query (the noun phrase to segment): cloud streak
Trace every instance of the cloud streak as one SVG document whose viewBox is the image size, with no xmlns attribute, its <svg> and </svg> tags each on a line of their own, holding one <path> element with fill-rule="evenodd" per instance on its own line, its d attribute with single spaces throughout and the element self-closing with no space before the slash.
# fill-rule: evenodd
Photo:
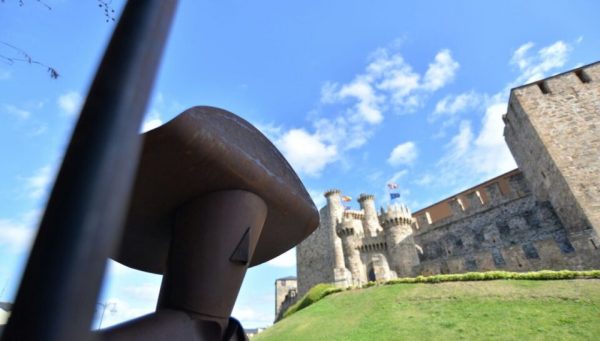
<svg viewBox="0 0 600 341">
<path fill-rule="evenodd" d="M 321 109 L 339 114 L 324 116 L 312 115 L 310 128 L 283 128 L 263 125 L 261 129 L 272 139 L 292 165 L 300 174 L 318 178 L 328 166 L 345 159 L 346 152 L 359 148 L 367 143 L 377 128 L 385 119 L 385 113 L 392 111 L 398 113 L 410 112 L 422 105 L 427 97 L 452 81 L 460 65 L 453 59 L 450 50 L 443 49 L 438 52 L 423 74 L 416 72 L 400 53 L 382 48 L 372 53 L 364 70 L 356 75 L 348 83 L 325 82 L 321 89 Z M 410 154 L 402 155 L 398 154 L 390 159 L 391 163 L 399 164 L 412 162 L 411 157 L 416 157 L 416 147 L 408 145 Z"/>
<path fill-rule="evenodd" d="M 418 155 L 418 151 L 415 142 L 409 141 L 404 143 L 397 145 L 392 151 L 390 155 L 386 161 L 393 166 L 405 165 L 409 165 L 413 163 L 416 159 Z"/>
<path fill-rule="evenodd" d="M 510 170 L 517 166 L 504 140 L 502 116 L 505 112 L 510 88 L 544 78 L 557 71 L 566 64 L 569 54 L 572 50 L 572 46 L 562 41 L 557 41 L 534 51 L 535 44 L 531 42 L 526 43 L 518 47 L 510 60 L 510 65 L 517 67 L 519 73 L 515 80 L 510 82 L 501 90 L 493 95 L 470 92 L 454 96 L 448 96 L 437 103 L 436 108 L 432 116 L 447 116 L 449 120 L 455 120 L 454 114 L 472 108 L 483 107 L 484 112 L 482 116 L 479 131 L 474 131 L 472 122 L 468 120 L 461 120 L 458 131 L 445 146 L 446 151 L 436 164 L 440 173 L 431 177 L 450 185 L 471 184 Z"/>
<path fill-rule="evenodd" d="M 80 93 L 76 91 L 69 91 L 59 96 L 57 100 L 57 104 L 59 108 L 64 115 L 70 116 L 77 115 L 79 112 L 83 103 L 83 99 Z"/>
</svg>

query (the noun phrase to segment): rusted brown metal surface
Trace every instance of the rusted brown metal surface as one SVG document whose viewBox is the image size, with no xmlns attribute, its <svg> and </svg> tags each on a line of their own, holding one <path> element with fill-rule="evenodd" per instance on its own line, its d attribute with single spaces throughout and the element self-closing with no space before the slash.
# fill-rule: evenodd
<svg viewBox="0 0 600 341">
<path fill-rule="evenodd" d="M 2 340 L 86 340 L 94 337 L 90 331 L 107 259 L 119 242 L 142 142 L 138 133 L 145 111 L 177 2 L 173 0 L 128 1 L 103 57 L 85 102 L 48 201 L 18 292 L 11 317 L 2 336 Z"/>
<path fill-rule="evenodd" d="M 114 258 L 125 265 L 141 270 L 160 274 L 164 272 L 175 214 L 178 208 L 201 194 L 218 191 L 235 189 L 249 191 L 261 197 L 269 207 L 266 221 L 249 266 L 260 264 L 290 249 L 311 233 L 318 224 L 318 213 L 310 197 L 298 177 L 278 150 L 261 132 L 241 118 L 227 111 L 211 107 L 196 107 L 188 110 L 164 125 L 145 134 L 144 145 L 121 248 Z"/>
<path fill-rule="evenodd" d="M 276 257 L 296 245 L 317 227 L 319 217 L 316 208 L 298 177 L 273 144 L 251 124 L 226 110 L 209 107 L 196 107 L 188 110 L 163 126 L 142 135 L 137 134 L 142 119 L 176 4 L 175 0 L 141 0 L 128 2 L 97 73 L 77 124 L 51 195 L 6 329 L 1 340 L 246 340 L 241 324 L 230 316 L 247 268 Z M 109 256 L 132 268 L 164 275 L 156 312 L 93 334 L 90 328 L 106 262 Z"/>
<path fill-rule="evenodd" d="M 156 325 L 161 324 L 160 334 L 172 329 L 171 341 L 185 329 L 196 331 L 180 339 L 185 340 L 194 336 L 212 340 L 242 340 L 234 330 L 242 331 L 241 327 L 229 318 L 248 267 L 272 259 L 297 244 L 314 230 L 318 223 L 318 213 L 309 195 L 293 170 L 272 143 L 258 130 L 240 117 L 221 109 L 210 107 L 193 107 L 165 125 L 145 134 L 144 145 L 121 246 L 114 259 L 130 267 L 164 275 L 156 312 L 141 319 L 108 329 L 101 334 L 107 340 L 142 340 L 153 335 Z"/>
</svg>

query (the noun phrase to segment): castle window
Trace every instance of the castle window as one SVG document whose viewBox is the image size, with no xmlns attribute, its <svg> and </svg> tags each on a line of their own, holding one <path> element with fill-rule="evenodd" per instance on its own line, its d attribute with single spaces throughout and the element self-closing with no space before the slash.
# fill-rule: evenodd
<svg viewBox="0 0 600 341">
<path fill-rule="evenodd" d="M 589 76 L 583 69 L 578 69 L 580 70 L 575 71 L 575 75 L 579 78 L 582 83 L 587 83 L 591 82 L 591 78 Z"/>
<path fill-rule="evenodd" d="M 546 82 L 544 81 L 541 81 L 537 82 L 537 85 L 543 94 L 548 94 L 550 93 L 550 89 L 547 86 Z"/>
</svg>

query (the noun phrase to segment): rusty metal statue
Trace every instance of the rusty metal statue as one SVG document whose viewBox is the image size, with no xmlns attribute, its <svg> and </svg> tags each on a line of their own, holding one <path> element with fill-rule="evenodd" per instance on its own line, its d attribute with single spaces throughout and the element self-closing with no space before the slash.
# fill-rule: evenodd
<svg viewBox="0 0 600 341">
<path fill-rule="evenodd" d="M 143 117 L 177 1 L 173 0 L 128 1 L 92 84 L 66 153 L 50 197 L 21 282 L 11 316 L 1 340 L 245 340 L 246 336 L 239 322 L 230 316 L 247 268 L 267 261 L 290 249 L 311 233 L 318 225 L 318 213 L 300 180 L 276 148 L 252 125 L 232 113 L 212 107 L 191 108 L 163 126 L 142 135 L 137 133 Z M 90 328 L 108 256 L 132 268 L 164 275 L 156 312 L 105 330 L 93 333 Z"/>
</svg>

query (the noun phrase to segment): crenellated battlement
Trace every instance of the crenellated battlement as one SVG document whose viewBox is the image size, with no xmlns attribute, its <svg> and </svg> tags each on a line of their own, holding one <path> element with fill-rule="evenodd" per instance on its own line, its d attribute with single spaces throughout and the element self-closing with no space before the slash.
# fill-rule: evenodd
<svg viewBox="0 0 600 341">
<path fill-rule="evenodd" d="M 359 240 L 356 246 L 361 252 L 379 252 L 387 250 L 387 244 L 384 236 L 381 234 L 375 237 L 367 236 L 358 236 Z"/>
<path fill-rule="evenodd" d="M 347 210 L 343 212 L 343 217 L 349 219 L 360 220 L 364 219 L 365 214 L 364 213 L 362 210 Z"/>
<path fill-rule="evenodd" d="M 468 217 L 510 201 L 529 195 L 530 191 L 519 170 L 514 170 L 489 180 L 477 186 L 466 190 L 432 205 L 418 211 L 413 214 L 414 219 L 412 225 L 415 232 L 421 234 L 454 221 Z"/>
<path fill-rule="evenodd" d="M 387 210 L 380 209 L 381 214 L 379 215 L 379 219 L 380 223 L 385 229 L 389 228 L 393 226 L 402 225 L 411 225 L 413 222 L 412 213 L 411 215 L 410 209 L 403 204 L 394 204 L 387 206 Z"/>
<path fill-rule="evenodd" d="M 367 200 L 374 200 L 374 195 L 369 194 L 361 193 L 358 199 L 358 201 L 359 203 Z"/>
<path fill-rule="evenodd" d="M 600 61 L 541 80 L 512 89 L 507 107 L 507 114 L 503 116 L 505 140 L 519 168 L 481 183 L 412 213 L 402 204 L 391 205 L 377 213 L 374 195 L 362 193 L 358 196 L 359 210 L 345 210 L 340 189 L 331 189 L 324 193 L 328 203 L 321 210 L 321 226 L 297 247 L 299 295 L 305 294 L 316 283 L 334 283 L 339 286 L 356 285 L 398 277 L 491 270 L 526 271 L 545 269 L 600 269 L 600 188 L 598 175 L 600 171 L 600 138 Z"/>
<path fill-rule="evenodd" d="M 511 95 L 522 97 L 527 97 L 528 99 L 558 96 L 562 96 L 569 93 L 580 92 L 584 92 L 592 90 L 591 84 L 600 80 L 600 61 L 592 64 L 587 65 L 540 80 L 517 87 L 511 90 Z M 504 117 L 509 118 L 510 114 Z"/>
<path fill-rule="evenodd" d="M 326 198 L 334 194 L 339 194 L 342 192 L 338 189 L 331 189 L 327 190 L 324 194 L 324 198 L 325 196 Z"/>
</svg>

